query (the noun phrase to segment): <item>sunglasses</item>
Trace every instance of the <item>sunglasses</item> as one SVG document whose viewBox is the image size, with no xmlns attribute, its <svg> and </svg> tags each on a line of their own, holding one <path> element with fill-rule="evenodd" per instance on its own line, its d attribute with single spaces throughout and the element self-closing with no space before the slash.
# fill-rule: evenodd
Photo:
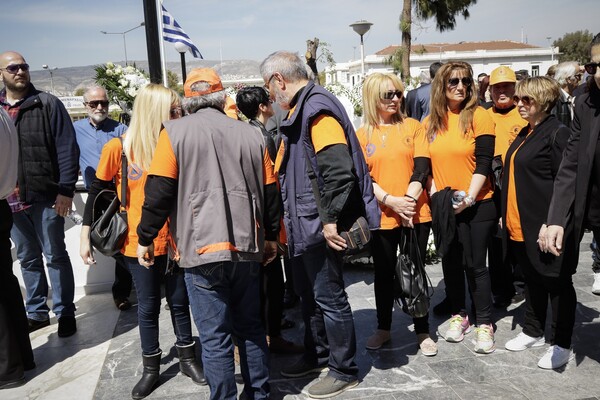
<svg viewBox="0 0 600 400">
<path fill-rule="evenodd" d="M 524 96 L 520 97 L 515 95 L 513 98 L 514 103 L 517 104 L 518 104 L 520 100 L 524 106 L 529 106 L 533 100 L 528 96 Z"/>
<path fill-rule="evenodd" d="M 8 66 L 4 68 L 0 68 L 5 70 L 12 74 L 14 74 L 18 73 L 19 69 L 25 72 L 29 71 L 29 66 L 26 62 L 22 64 L 16 64 L 8 65 Z"/>
<path fill-rule="evenodd" d="M 575 75 L 574 75 L 568 78 L 570 80 L 574 80 L 575 82 L 579 82 L 581 79 L 581 74 L 577 74 Z"/>
<path fill-rule="evenodd" d="M 109 101 L 101 100 L 96 100 L 92 101 L 86 102 L 83 103 L 93 109 L 96 109 L 100 104 L 103 108 L 107 108 L 109 105 Z"/>
<path fill-rule="evenodd" d="M 381 99 L 388 100 L 393 100 L 394 96 L 397 96 L 399 100 L 400 99 L 401 99 L 403 95 L 402 91 L 396 90 L 392 90 L 394 91 L 389 91 L 381 93 Z"/>
<path fill-rule="evenodd" d="M 600 65 L 600 63 L 596 62 L 590 62 L 592 63 L 585 64 L 584 68 L 588 74 L 593 75 L 596 73 L 597 69 Z"/>
<path fill-rule="evenodd" d="M 452 78 L 448 79 L 448 84 L 450 87 L 454 87 L 458 86 L 459 82 L 462 82 L 463 86 L 467 87 L 471 86 L 473 82 L 472 78 L 468 77 L 464 77 L 462 78 Z"/>
<path fill-rule="evenodd" d="M 170 109 L 170 118 L 173 119 L 180 118 L 182 115 L 182 108 L 180 107 L 175 107 Z"/>
</svg>

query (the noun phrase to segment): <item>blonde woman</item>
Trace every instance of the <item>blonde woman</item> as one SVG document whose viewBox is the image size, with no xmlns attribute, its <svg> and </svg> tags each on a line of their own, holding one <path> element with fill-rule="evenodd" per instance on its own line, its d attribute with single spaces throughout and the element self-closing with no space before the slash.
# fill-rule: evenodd
<svg viewBox="0 0 600 400">
<path fill-rule="evenodd" d="M 431 94 L 430 115 L 423 121 L 430 144 L 429 148 L 433 178 L 432 191 L 433 228 L 438 237 L 444 236 L 447 250 L 442 257 L 442 265 L 447 297 L 450 301 L 451 315 L 448 328 L 439 333 L 449 342 L 461 342 L 472 327 L 466 310 L 464 276 L 466 275 L 476 314 L 476 328 L 475 352 L 486 354 L 495 351 L 494 330 L 491 318 L 491 289 L 486 260 L 488 242 L 497 219 L 497 211 L 492 199 L 493 189 L 489 178 L 495 143 L 495 125 L 486 110 L 479 106 L 473 80 L 472 66 L 464 62 L 449 62 L 440 68 L 432 83 Z M 435 188 L 442 189 L 447 188 L 451 191 L 464 191 L 466 195 L 452 206 L 451 192 L 444 190 L 434 196 Z"/>
<path fill-rule="evenodd" d="M 134 280 L 138 301 L 138 322 L 142 349 L 143 375 L 132 391 L 132 399 L 142 399 L 150 394 L 158 382 L 161 356 L 162 352 L 159 346 L 159 328 L 158 323 L 161 299 L 160 284 L 165 272 L 168 260 L 167 249 L 170 239 L 167 223 L 161 230 L 154 242 L 156 258 L 155 265 L 148 269 L 140 265 L 136 253 L 138 242 L 136 231 L 141 217 L 141 211 L 144 200 L 144 186 L 163 121 L 181 117 L 180 98 L 175 92 L 161 85 L 150 84 L 139 91 L 134 103 L 132 120 L 121 144 L 121 139 L 111 139 L 104 147 L 86 205 L 81 235 L 80 254 L 85 264 L 91 264 L 95 262 L 89 238 L 94 199 L 102 189 L 111 187 L 114 179 L 117 195 L 121 195 L 121 155 L 123 150 L 126 156 L 128 168 L 126 209 L 128 214 L 128 236 L 121 251 Z M 166 273 L 166 295 L 176 338 L 175 344 L 178 352 L 181 372 L 198 384 L 206 384 L 202 369 L 195 358 L 195 346 L 192 336 L 188 300 L 183 275 L 175 265 Z"/>
<path fill-rule="evenodd" d="M 366 348 L 372 350 L 378 349 L 392 338 L 390 333 L 394 300 L 393 285 L 394 270 L 402 235 L 412 235 L 412 228 L 416 233 L 420 258 L 424 260 L 431 223 L 431 216 L 428 197 L 424 190 L 430 170 L 429 147 L 427 139 L 419 121 L 404 117 L 401 112 L 404 88 L 402 83 L 395 74 L 374 73 L 368 76 L 363 85 L 364 124 L 357 133 L 373 182 L 374 193 L 381 207 L 381 229 L 374 232 L 373 243 L 373 256 L 375 271 L 375 292 L 378 326 L 374 334 L 367 340 Z M 428 315 L 418 318 L 413 318 L 418 345 L 424 355 L 433 356 L 437 354 L 437 344 L 430 338 L 429 331 Z"/>
</svg>

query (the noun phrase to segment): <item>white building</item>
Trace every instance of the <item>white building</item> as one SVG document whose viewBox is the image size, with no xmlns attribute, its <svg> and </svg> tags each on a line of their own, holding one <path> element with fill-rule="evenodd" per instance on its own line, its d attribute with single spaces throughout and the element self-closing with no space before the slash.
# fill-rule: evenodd
<svg viewBox="0 0 600 400">
<path fill-rule="evenodd" d="M 525 70 L 532 76 L 545 75 L 548 68 L 557 63 L 558 47 L 540 47 L 524 43 L 509 41 L 488 41 L 486 42 L 465 42 L 455 43 L 413 44 L 410 56 L 410 69 L 411 77 L 417 77 L 423 72 L 428 73 L 429 65 L 437 61 L 446 62 L 450 60 L 459 60 L 469 62 L 472 66 L 475 77 L 482 72 L 489 73 L 497 67 L 503 65 L 511 68 L 516 71 Z M 338 83 L 350 88 L 361 81 L 361 59 L 343 63 L 337 63 L 334 69 L 326 71 L 326 84 Z M 393 68 L 385 62 L 400 46 L 391 45 L 371 55 L 365 56 L 365 74 L 368 75 L 375 72 L 393 72 Z"/>
</svg>

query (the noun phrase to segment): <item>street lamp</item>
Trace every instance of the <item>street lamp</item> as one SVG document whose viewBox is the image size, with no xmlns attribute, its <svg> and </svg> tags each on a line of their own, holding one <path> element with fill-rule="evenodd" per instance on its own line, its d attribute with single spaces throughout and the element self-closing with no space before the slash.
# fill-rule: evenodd
<svg viewBox="0 0 600 400">
<path fill-rule="evenodd" d="M 360 35 L 361 53 L 361 66 L 362 78 L 364 79 L 365 75 L 364 52 L 364 44 L 363 37 L 370 29 L 370 27 L 374 24 L 364 20 L 361 20 L 349 25 L 356 33 Z"/>
<path fill-rule="evenodd" d="M 448 44 L 444 45 L 433 45 L 439 48 L 439 61 L 441 64 L 442 58 L 442 50 L 443 48 L 455 45 L 455 44 Z M 466 43 L 463 41 L 461 41 L 456 44 L 460 44 Z"/>
<path fill-rule="evenodd" d="M 176 49 L 180 54 L 181 63 L 182 75 L 182 81 L 185 85 L 186 77 L 187 79 L 186 69 L 186 65 L 185 54 L 189 49 L 189 47 L 185 44 L 181 42 L 176 42 L 175 41 L 174 46 Z"/>
<path fill-rule="evenodd" d="M 53 75 L 53 70 L 54 70 L 58 69 L 56 67 L 51 69 L 48 65 L 44 64 L 43 66 L 42 64 L 42 68 L 49 71 L 50 75 L 51 83 L 51 94 L 54 94 Z"/>
<path fill-rule="evenodd" d="M 128 65 L 127 52 L 126 44 L 126 40 L 125 36 L 127 33 L 132 31 L 143 26 L 145 26 L 145 22 L 141 22 L 139 25 L 132 28 L 123 32 L 113 32 L 99 31 L 103 34 L 108 35 L 122 35 L 123 39 L 124 48 L 125 56 L 125 64 Z"/>
</svg>

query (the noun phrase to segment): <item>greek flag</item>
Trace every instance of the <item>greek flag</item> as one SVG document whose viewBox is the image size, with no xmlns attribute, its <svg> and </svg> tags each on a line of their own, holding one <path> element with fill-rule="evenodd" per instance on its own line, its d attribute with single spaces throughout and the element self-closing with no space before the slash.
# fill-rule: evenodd
<svg viewBox="0 0 600 400">
<path fill-rule="evenodd" d="M 163 27 L 163 40 L 173 43 L 181 43 L 185 45 L 195 58 L 203 59 L 203 57 L 199 50 L 193 43 L 188 35 L 184 31 L 181 27 L 169 12 L 161 5 L 162 9 Z"/>
</svg>

